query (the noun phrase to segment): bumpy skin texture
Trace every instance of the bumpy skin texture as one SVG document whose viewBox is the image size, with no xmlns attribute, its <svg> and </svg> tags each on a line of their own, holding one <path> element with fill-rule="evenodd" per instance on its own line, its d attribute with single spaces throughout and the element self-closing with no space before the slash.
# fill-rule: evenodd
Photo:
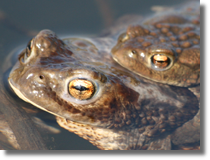
<svg viewBox="0 0 210 160">
<path fill-rule="evenodd" d="M 188 87 L 197 97 L 200 102 L 200 9 L 199 11 L 200 6 L 199 2 L 193 2 L 183 6 L 178 10 L 173 11 L 147 19 L 145 19 L 136 25 L 133 25 L 127 28 L 127 31 L 120 36 L 116 45 L 112 50 L 112 56 L 119 64 L 141 76 L 160 83 L 183 87 Z M 174 132 L 171 137 L 173 144 L 182 146 L 183 145 L 191 145 L 195 143 L 199 146 L 200 138 L 200 110 L 195 117 Z M 153 56 L 158 54 L 170 58 L 170 62 L 167 62 L 168 66 L 161 68 L 153 62 Z"/>
<path fill-rule="evenodd" d="M 80 39 L 67 39 L 63 41 L 57 38 L 55 34 L 48 30 L 43 30 L 29 43 L 27 47 L 20 56 L 18 61 L 11 71 L 9 78 L 9 83 L 18 96 L 24 100 L 40 108 L 57 116 L 57 122 L 63 127 L 72 132 L 73 132 L 86 139 L 101 149 L 171 149 L 170 134 L 178 127 L 194 117 L 198 110 L 199 103 L 196 96 L 186 88 L 178 88 L 145 80 L 123 68 L 113 61 L 111 56 L 107 54 L 103 47 L 96 47 L 97 42 Z M 91 81 L 94 86 L 95 91 L 92 97 L 86 100 L 75 99 L 68 91 L 70 82 L 76 79 Z M 73 89 L 83 90 L 89 90 L 78 86 Z"/>
<path fill-rule="evenodd" d="M 180 10 L 176 10 L 173 12 L 166 13 L 162 15 L 158 15 L 151 18 L 145 19 L 138 23 L 127 28 L 127 31 L 120 36 L 117 43 L 112 50 L 112 55 L 115 60 L 121 65 L 126 68 L 144 77 L 158 82 L 177 86 L 186 87 L 194 86 L 200 84 L 200 16 L 199 3 L 194 3 L 190 5 L 182 7 Z M 168 65 L 162 68 L 155 64 L 153 60 L 153 55 L 160 55 L 165 56 L 169 58 Z"/>
</svg>

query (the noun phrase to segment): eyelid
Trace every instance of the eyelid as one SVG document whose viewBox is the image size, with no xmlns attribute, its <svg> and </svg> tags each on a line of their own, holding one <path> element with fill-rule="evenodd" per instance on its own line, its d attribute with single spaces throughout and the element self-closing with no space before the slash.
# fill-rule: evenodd
<svg viewBox="0 0 210 160">
<path fill-rule="evenodd" d="M 20 54 L 18 57 L 19 62 L 22 64 L 26 64 L 25 58 L 26 50 L 25 48 Z"/>
<path fill-rule="evenodd" d="M 118 41 L 123 42 L 127 40 L 129 38 L 127 34 L 125 33 L 123 33 L 119 36 Z"/>
<path fill-rule="evenodd" d="M 22 56 L 24 56 L 25 52 L 26 49 L 24 49 L 18 56 L 18 60 L 21 61 L 20 58 L 21 60 Z"/>
<path fill-rule="evenodd" d="M 167 46 L 167 43 L 166 45 L 162 46 L 164 45 L 152 45 L 148 50 L 148 52 L 151 54 L 149 55 L 160 54 L 170 57 L 173 57 L 175 59 L 176 56 L 177 58 L 177 52 L 175 52 L 171 46 Z"/>
</svg>

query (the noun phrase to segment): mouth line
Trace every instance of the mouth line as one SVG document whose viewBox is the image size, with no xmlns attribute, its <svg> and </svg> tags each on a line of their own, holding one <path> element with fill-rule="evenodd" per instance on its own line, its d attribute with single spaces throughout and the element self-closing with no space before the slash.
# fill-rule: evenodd
<svg viewBox="0 0 210 160">
<path fill-rule="evenodd" d="M 9 78 L 8 82 L 12 89 L 19 98 L 28 103 L 31 104 L 36 107 L 53 115 L 57 117 L 63 118 L 67 120 L 68 119 L 68 120 L 76 122 L 80 124 L 84 124 L 84 121 L 76 120 L 75 120 L 68 116 L 68 118 L 64 115 L 64 116 L 58 114 L 48 110 L 36 103 L 35 103 L 26 97 L 20 90 L 21 89 L 19 89 L 13 84 L 14 82 Z M 90 125 L 88 122 L 86 125 Z"/>
<path fill-rule="evenodd" d="M 38 108 L 54 115 L 62 118 L 66 118 L 64 117 L 63 117 L 55 113 L 48 110 L 33 102 L 24 96 L 24 94 L 13 85 L 10 79 L 8 80 L 9 84 L 17 96 L 24 101 L 33 105 Z"/>
</svg>

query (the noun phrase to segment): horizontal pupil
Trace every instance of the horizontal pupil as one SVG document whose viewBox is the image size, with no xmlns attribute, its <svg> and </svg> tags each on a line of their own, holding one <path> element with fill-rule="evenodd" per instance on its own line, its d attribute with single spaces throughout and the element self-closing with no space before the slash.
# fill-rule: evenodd
<svg viewBox="0 0 210 160">
<path fill-rule="evenodd" d="M 79 85 L 78 85 L 71 87 L 77 90 L 82 91 L 88 90 L 90 89 L 83 86 Z"/>
<path fill-rule="evenodd" d="M 167 61 L 155 61 L 158 63 L 165 63 Z"/>
</svg>

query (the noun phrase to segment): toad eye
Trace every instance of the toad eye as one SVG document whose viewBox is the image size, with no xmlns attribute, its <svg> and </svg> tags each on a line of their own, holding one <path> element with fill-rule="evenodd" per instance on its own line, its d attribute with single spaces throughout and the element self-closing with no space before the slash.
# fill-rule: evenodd
<svg viewBox="0 0 210 160">
<path fill-rule="evenodd" d="M 28 43 L 26 47 L 25 52 L 22 53 L 19 58 L 20 62 L 25 63 L 27 60 L 29 56 L 30 58 L 31 54 L 31 52 L 33 40 L 32 38 Z"/>
<path fill-rule="evenodd" d="M 75 79 L 71 81 L 70 80 L 69 87 L 69 91 L 70 95 L 76 99 L 83 100 L 87 100 L 91 98 L 93 96 L 95 92 L 95 88 L 94 84 L 90 81 L 86 79 Z"/>
<path fill-rule="evenodd" d="M 165 55 L 157 54 L 156 54 L 151 57 L 151 61 L 153 65 L 154 68 L 162 70 L 166 69 L 170 66 L 171 62 L 171 59 Z"/>
<path fill-rule="evenodd" d="M 119 42 L 126 42 L 124 41 L 128 40 L 129 37 L 128 37 L 126 33 L 124 33 L 120 35 L 118 39 Z"/>
<path fill-rule="evenodd" d="M 27 58 L 28 57 L 31 55 L 32 41 L 34 39 L 31 39 L 28 43 L 26 49 L 25 57 Z"/>
</svg>

